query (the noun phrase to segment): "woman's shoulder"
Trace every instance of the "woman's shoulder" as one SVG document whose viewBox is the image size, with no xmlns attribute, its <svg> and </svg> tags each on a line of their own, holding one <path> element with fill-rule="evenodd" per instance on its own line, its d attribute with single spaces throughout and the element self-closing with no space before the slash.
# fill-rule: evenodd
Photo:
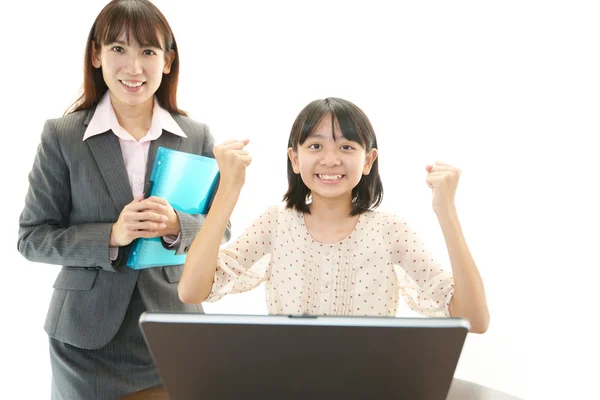
<svg viewBox="0 0 600 400">
<path fill-rule="evenodd" d="M 68 137 L 77 134 L 83 135 L 86 121 L 93 115 L 93 110 L 89 109 L 72 112 L 57 118 L 46 119 L 42 135 L 53 135 L 61 137 Z"/>
<path fill-rule="evenodd" d="M 208 126 L 205 124 L 194 119 L 190 117 L 175 113 L 172 113 L 171 115 L 175 121 L 184 132 L 187 136 L 194 135 L 202 135 L 208 132 Z"/>
</svg>

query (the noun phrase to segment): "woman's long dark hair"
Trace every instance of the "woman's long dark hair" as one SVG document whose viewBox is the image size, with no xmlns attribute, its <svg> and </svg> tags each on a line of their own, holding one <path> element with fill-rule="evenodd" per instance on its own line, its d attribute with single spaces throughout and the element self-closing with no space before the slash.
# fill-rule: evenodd
<svg viewBox="0 0 600 400">
<path fill-rule="evenodd" d="M 164 74 L 160 85 L 155 95 L 163 108 L 172 113 L 187 115 L 184 111 L 180 110 L 177 105 L 177 90 L 179 74 L 179 57 L 177 45 L 172 31 L 165 17 L 156 6 L 147 0 L 113 0 L 104 7 L 97 17 L 89 33 L 85 52 L 84 67 L 84 79 L 82 93 L 76 101 L 67 109 L 66 114 L 90 108 L 96 106 L 108 89 L 102 75 L 102 70 L 95 68 L 92 64 L 93 46 L 95 42 L 96 51 L 100 51 L 102 45 L 114 42 L 125 30 L 127 42 L 129 42 L 131 35 L 140 45 L 161 48 L 165 53 L 174 52 L 174 57 L 169 74 Z"/>
</svg>

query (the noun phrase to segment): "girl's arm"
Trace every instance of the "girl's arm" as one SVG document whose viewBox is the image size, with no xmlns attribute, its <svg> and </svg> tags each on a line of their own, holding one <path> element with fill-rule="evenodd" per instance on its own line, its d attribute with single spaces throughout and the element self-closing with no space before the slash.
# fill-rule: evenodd
<svg viewBox="0 0 600 400">
<path fill-rule="evenodd" d="M 220 186 L 215 196 L 212 207 L 206 217 L 204 223 L 188 251 L 181 279 L 178 288 L 179 296 L 182 302 L 198 304 L 202 302 L 207 298 L 211 291 L 217 266 L 218 255 L 222 238 L 227 228 L 227 225 L 241 192 L 241 188 Z"/>
<path fill-rule="evenodd" d="M 469 320 L 471 325 L 471 331 L 477 333 L 484 333 L 488 328 L 490 317 L 483 283 L 476 265 L 466 243 L 460 224 L 454 203 L 454 196 L 459 177 L 460 171 L 452 166 L 438 162 L 432 166 L 427 166 L 428 175 L 426 180 L 433 191 L 433 205 L 444 236 L 452 268 L 454 283 L 454 293 L 449 305 L 450 314 L 454 317 L 463 317 Z"/>
<path fill-rule="evenodd" d="M 455 208 L 443 214 L 438 214 L 438 219 L 445 239 L 452 268 L 454 281 L 454 293 L 449 306 L 450 314 L 454 317 L 465 317 L 471 322 L 471 331 L 477 333 L 483 333 L 487 330 L 490 318 L 482 279 L 465 241 Z"/>
<path fill-rule="evenodd" d="M 227 228 L 229 220 L 237 202 L 243 185 L 245 181 L 245 171 L 252 158 L 244 148 L 248 143 L 248 139 L 243 141 L 230 141 L 215 147 L 214 152 L 220 171 L 220 184 L 211 207 L 202 227 L 192 243 L 187 255 L 181 280 L 178 287 L 179 298 L 185 303 L 193 303 L 198 304 L 202 302 L 209 296 L 214 280 L 221 240 Z"/>
</svg>

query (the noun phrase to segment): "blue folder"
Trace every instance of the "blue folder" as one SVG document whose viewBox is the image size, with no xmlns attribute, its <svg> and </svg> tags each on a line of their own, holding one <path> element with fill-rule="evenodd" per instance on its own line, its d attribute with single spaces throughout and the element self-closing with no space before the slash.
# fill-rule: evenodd
<svg viewBox="0 0 600 400">
<path fill-rule="evenodd" d="M 215 159 L 166 148 L 159 146 L 151 174 L 147 197 L 156 196 L 167 200 L 175 210 L 190 214 L 206 214 L 217 187 L 219 174 L 217 163 Z M 166 249 L 163 245 L 160 238 L 140 238 L 133 241 L 126 266 L 135 269 L 142 269 L 159 266 L 181 265 L 185 262 L 186 254 L 175 255 L 175 250 Z"/>
</svg>

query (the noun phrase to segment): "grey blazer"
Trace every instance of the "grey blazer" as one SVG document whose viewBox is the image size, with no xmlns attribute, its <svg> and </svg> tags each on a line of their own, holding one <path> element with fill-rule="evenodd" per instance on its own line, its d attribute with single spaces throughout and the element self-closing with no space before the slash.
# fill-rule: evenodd
<svg viewBox="0 0 600 400">
<path fill-rule="evenodd" d="M 203 312 L 201 306 L 183 304 L 178 298 L 177 289 L 183 266 L 159 267 L 136 271 L 125 266 L 130 246 L 120 248 L 118 259 L 111 263 L 108 244 L 111 229 L 123 208 L 132 201 L 133 197 L 118 139 L 111 130 L 83 141 L 83 134 L 96 109 L 74 112 L 59 119 L 46 121 L 35 161 L 29 176 L 29 187 L 20 221 L 18 249 L 25 258 L 32 261 L 63 266 L 54 283 L 54 289 L 44 329 L 52 337 L 80 348 L 97 349 L 107 344 L 116 334 L 122 322 L 136 283 L 147 311 Z M 182 138 L 164 130 L 160 138 L 151 143 L 147 163 L 146 183 L 151 171 L 158 146 L 213 157 L 214 141 L 207 126 L 180 115 L 172 115 L 188 138 Z M 203 223 L 204 216 L 178 212 L 181 228 L 181 240 L 176 254 L 186 253 Z M 228 227 L 224 240 L 230 239 L 231 233 Z"/>
</svg>

